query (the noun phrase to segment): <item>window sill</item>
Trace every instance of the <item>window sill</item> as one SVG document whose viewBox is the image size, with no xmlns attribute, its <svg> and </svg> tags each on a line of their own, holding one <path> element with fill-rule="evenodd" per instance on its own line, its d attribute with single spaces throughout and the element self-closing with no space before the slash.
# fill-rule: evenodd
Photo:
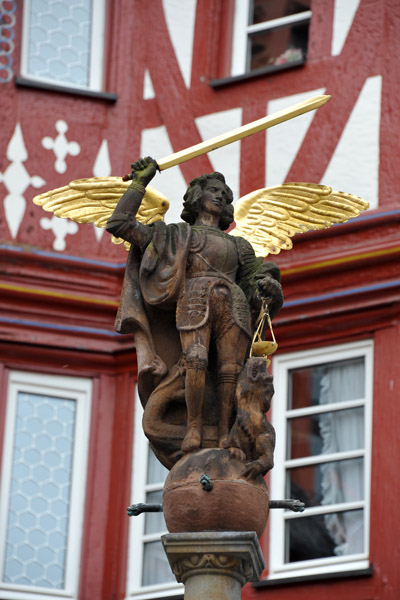
<svg viewBox="0 0 400 600">
<path fill-rule="evenodd" d="M 17 77 L 14 84 L 18 87 L 25 87 L 61 93 L 102 100 L 112 103 L 116 102 L 118 98 L 117 94 L 106 92 L 95 91 L 87 89 L 64 86 L 30 79 L 22 77 Z"/>
<path fill-rule="evenodd" d="M 299 60 L 279 65 L 274 65 L 260 68 L 240 75 L 217 79 L 211 79 L 209 82 L 210 87 L 217 88 L 232 84 L 249 80 L 266 75 L 274 74 L 278 72 L 285 71 L 289 69 L 300 67 L 305 65 L 306 59 Z"/>
<path fill-rule="evenodd" d="M 268 579 L 252 583 L 253 588 L 266 588 L 285 585 L 290 585 L 302 583 L 314 582 L 330 580 L 365 577 L 371 577 L 373 573 L 373 564 L 371 566 L 365 569 L 354 570 L 331 573 L 318 574 L 312 575 L 296 576 L 277 579 Z"/>
<path fill-rule="evenodd" d="M 145 590 L 145 588 L 142 588 L 143 591 L 138 590 L 126 596 L 125 595 L 125 600 L 184 600 L 184 591 L 180 592 L 177 588 L 178 584 L 174 583 L 174 588 L 166 589 L 165 587 L 162 589 L 154 590 L 151 592 Z M 183 588 L 183 584 L 179 584 L 179 588 Z"/>
</svg>

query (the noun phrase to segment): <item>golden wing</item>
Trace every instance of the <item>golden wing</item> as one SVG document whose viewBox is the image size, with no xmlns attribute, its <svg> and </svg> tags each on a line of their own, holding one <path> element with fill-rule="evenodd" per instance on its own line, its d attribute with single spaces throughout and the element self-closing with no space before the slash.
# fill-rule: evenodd
<svg viewBox="0 0 400 600">
<path fill-rule="evenodd" d="M 235 214 L 236 227 L 230 234 L 243 237 L 251 243 L 257 256 L 266 256 L 270 254 L 277 254 L 283 249 L 291 249 L 293 245 L 291 237 L 297 233 L 328 228 L 337 223 L 342 223 L 358 215 L 369 206 L 368 202 L 358 197 L 338 191 L 334 191 L 328 186 L 306 183 L 287 183 L 279 186 L 257 190 L 239 199 L 234 208 Z"/>
<path fill-rule="evenodd" d="M 65 186 L 39 195 L 33 198 L 33 202 L 41 207 L 46 211 L 53 212 L 57 217 L 70 219 L 79 223 L 93 223 L 98 227 L 105 227 L 119 200 L 131 183 L 125 182 L 119 177 L 96 177 L 92 178 L 74 180 Z M 136 216 L 137 220 L 145 224 L 150 224 L 163 219 L 169 207 L 169 202 L 167 198 L 153 187 L 147 186 L 146 191 L 138 212 Z M 113 236 L 112 241 L 118 244 L 124 241 Z"/>
</svg>

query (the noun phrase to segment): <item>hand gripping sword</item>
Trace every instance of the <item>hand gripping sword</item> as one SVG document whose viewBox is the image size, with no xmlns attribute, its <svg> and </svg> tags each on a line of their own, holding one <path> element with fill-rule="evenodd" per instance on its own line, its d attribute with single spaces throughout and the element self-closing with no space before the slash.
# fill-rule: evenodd
<svg viewBox="0 0 400 600">
<path fill-rule="evenodd" d="M 156 161 L 159 170 L 162 171 L 169 168 L 239 140 L 293 118 L 322 106 L 332 97 L 329 95 L 318 95 L 288 108 L 247 124 L 215 137 L 160 159 Z M 132 175 L 127 175 L 122 179 L 127 180 L 132 178 Z"/>
</svg>

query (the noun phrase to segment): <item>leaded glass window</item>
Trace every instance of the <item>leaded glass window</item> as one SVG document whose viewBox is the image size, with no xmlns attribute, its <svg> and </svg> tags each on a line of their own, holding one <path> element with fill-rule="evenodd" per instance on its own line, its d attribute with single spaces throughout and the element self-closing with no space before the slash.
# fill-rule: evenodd
<svg viewBox="0 0 400 600">
<path fill-rule="evenodd" d="M 24 76 L 46 82 L 52 82 L 60 85 L 102 90 L 102 68 L 104 37 L 104 0 L 77 0 L 29 0 L 24 2 L 24 18 L 22 60 L 22 72 Z"/>
<path fill-rule="evenodd" d="M 1 588 L 8 590 L 28 590 L 39 593 L 44 590 L 63 591 L 68 596 L 78 576 L 81 529 L 77 535 L 76 527 L 81 528 L 86 470 L 90 399 L 90 381 L 85 379 L 51 376 L 19 372 L 12 372 L 10 376 L 2 470 L 2 491 L 0 503 L 0 558 Z"/>
</svg>

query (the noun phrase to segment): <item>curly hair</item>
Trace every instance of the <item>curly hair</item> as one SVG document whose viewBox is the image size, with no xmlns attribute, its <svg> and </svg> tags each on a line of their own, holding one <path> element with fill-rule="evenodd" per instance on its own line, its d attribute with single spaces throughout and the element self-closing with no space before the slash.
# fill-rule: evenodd
<svg viewBox="0 0 400 600">
<path fill-rule="evenodd" d="M 209 181 L 217 179 L 218 180 L 225 184 L 227 192 L 227 203 L 220 217 L 219 224 L 219 228 L 222 230 L 226 230 L 233 221 L 233 208 L 232 204 L 233 200 L 233 194 L 231 190 L 226 184 L 224 176 L 218 172 L 213 172 L 215 173 L 205 174 L 192 180 L 183 198 L 184 202 L 183 204 L 184 208 L 181 214 L 181 219 L 192 225 L 195 223 L 196 219 L 200 212 L 201 208 L 201 203 L 203 195 L 203 191 Z"/>
</svg>

